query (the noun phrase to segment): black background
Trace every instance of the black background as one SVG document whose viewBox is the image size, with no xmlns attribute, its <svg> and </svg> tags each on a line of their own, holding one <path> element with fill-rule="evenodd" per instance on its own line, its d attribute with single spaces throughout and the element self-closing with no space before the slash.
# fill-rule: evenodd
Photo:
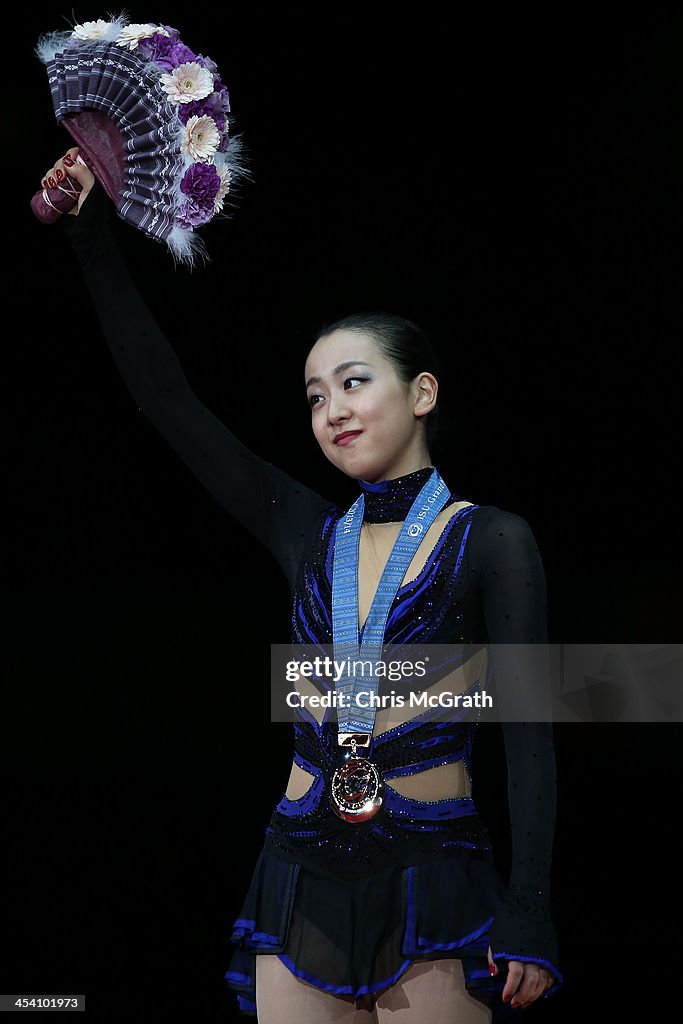
<svg viewBox="0 0 683 1024">
<path fill-rule="evenodd" d="M 447 9 L 425 2 L 400 12 L 394 5 L 127 8 L 131 21 L 159 20 L 176 26 L 187 45 L 212 56 L 231 91 L 235 127 L 247 142 L 253 181 L 242 189 L 233 219 L 204 230 L 213 263 L 191 274 L 147 238 L 117 224 L 132 270 L 201 399 L 252 448 L 336 501 L 350 501 L 354 486 L 325 463 L 309 431 L 303 384 L 304 356 L 319 323 L 357 309 L 385 307 L 425 326 L 442 353 L 453 429 L 437 460 L 450 486 L 469 499 L 525 515 L 539 541 L 548 577 L 551 641 L 571 643 L 670 643 L 680 640 L 678 459 L 679 251 L 681 234 L 681 23 L 672 6 L 606 10 Z M 32 220 L 29 198 L 71 140 L 54 120 L 44 70 L 31 51 L 41 32 L 65 27 L 69 9 L 33 7 L 15 21 L 8 74 L 15 84 L 5 98 L 6 278 L 4 366 L 8 480 L 4 583 L 9 681 L 3 704 L 4 879 L 0 992 L 85 993 L 90 1020 L 165 1020 L 176 1011 L 197 1022 L 232 1020 L 234 998 L 222 979 L 231 955 L 229 931 L 248 883 L 270 811 L 285 787 L 291 748 L 290 726 L 268 724 L 268 646 L 287 639 L 288 591 L 276 563 L 207 494 L 137 409 L 113 365 L 73 259 L 58 230 Z M 523 1012 L 542 1020 L 615 1019 L 638 1005 L 662 1021 L 675 1003 L 677 859 L 673 800 L 682 786 L 677 725 L 557 725 L 559 804 L 553 882 L 565 989 L 548 1003 Z M 507 863 L 505 764 L 497 735 L 479 730 L 474 793 Z M 108 15 L 106 11 L 77 7 L 75 22 Z"/>
</svg>

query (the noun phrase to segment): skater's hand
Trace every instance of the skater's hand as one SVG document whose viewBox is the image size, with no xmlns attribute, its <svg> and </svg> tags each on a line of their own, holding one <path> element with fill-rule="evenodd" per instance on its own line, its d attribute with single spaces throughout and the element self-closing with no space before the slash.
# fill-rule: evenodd
<svg viewBox="0 0 683 1024">
<path fill-rule="evenodd" d="M 42 188 L 57 188 L 68 178 L 74 179 L 82 187 L 77 203 L 71 210 L 67 211 L 69 215 L 77 216 L 84 201 L 92 188 L 95 181 L 94 175 L 79 155 L 79 147 L 73 147 L 46 172 L 41 181 Z"/>
<path fill-rule="evenodd" d="M 507 962 L 508 972 L 502 995 L 503 1002 L 509 1002 L 512 1007 L 527 1006 L 543 995 L 555 982 L 554 976 L 544 967 L 539 964 L 509 960 Z M 491 947 L 488 948 L 489 969 L 492 976 L 496 976 L 500 969 L 493 959 Z"/>
</svg>

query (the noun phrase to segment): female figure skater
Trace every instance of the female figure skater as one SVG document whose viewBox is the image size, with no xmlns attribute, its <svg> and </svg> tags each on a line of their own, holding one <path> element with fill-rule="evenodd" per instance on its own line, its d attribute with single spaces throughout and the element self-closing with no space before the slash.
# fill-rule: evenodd
<svg viewBox="0 0 683 1024">
<path fill-rule="evenodd" d="M 407 320 L 383 314 L 355 314 L 324 329 L 309 351 L 304 370 L 313 431 L 325 457 L 358 485 L 358 500 L 342 510 L 247 449 L 194 395 L 172 349 L 133 285 L 109 227 L 110 204 L 88 168 L 75 162 L 75 147 L 44 176 L 58 180 L 69 174 L 83 187 L 77 208 L 60 219 L 74 249 L 114 360 L 137 404 L 215 498 L 271 552 L 286 575 L 292 595 L 292 641 L 318 650 L 322 645 L 373 640 L 405 655 L 409 642 L 443 645 L 444 661 L 429 668 L 428 692 L 465 692 L 479 685 L 489 645 L 520 645 L 515 665 L 493 664 L 506 750 L 512 843 L 512 876 L 505 887 L 493 864 L 490 838 L 471 798 L 470 756 L 476 723 L 465 715 L 380 709 L 362 722 L 299 710 L 295 723 L 295 754 L 287 789 L 271 816 L 252 881 L 231 934 L 237 948 L 226 975 L 244 1014 L 257 1014 L 260 1024 L 362 1024 L 484 1024 L 496 1004 L 511 1012 L 550 994 L 561 984 L 548 889 L 555 810 L 555 769 L 551 724 L 506 720 L 505 709 L 514 707 L 514 679 L 535 668 L 524 661 L 528 645 L 547 643 L 546 593 L 542 562 L 531 529 L 519 515 L 452 494 L 431 461 L 429 445 L 439 395 L 434 352 L 422 332 Z M 393 585 L 384 572 L 387 563 L 395 570 Z M 419 527 L 407 526 L 424 507 Z M 463 648 L 477 653 L 459 661 Z"/>
</svg>

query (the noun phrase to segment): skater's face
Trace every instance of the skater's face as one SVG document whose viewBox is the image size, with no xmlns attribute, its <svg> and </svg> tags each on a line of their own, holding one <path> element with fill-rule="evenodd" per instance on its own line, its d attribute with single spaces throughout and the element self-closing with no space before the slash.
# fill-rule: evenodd
<svg viewBox="0 0 683 1024">
<path fill-rule="evenodd" d="M 424 373 L 409 382 L 401 380 L 393 363 L 384 356 L 378 344 L 371 335 L 354 331 L 337 330 L 318 339 L 309 353 L 305 368 L 306 389 L 315 437 L 328 460 L 350 477 L 374 482 L 412 471 L 415 457 L 424 462 L 426 452 L 424 416 L 435 406 L 438 385 L 432 374 Z"/>
</svg>

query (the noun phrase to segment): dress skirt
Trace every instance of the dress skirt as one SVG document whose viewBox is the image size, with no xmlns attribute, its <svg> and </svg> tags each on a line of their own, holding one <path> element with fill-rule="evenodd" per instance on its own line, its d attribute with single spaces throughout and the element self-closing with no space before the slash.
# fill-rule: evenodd
<svg viewBox="0 0 683 1024">
<path fill-rule="evenodd" d="M 504 973 L 491 979 L 488 970 L 488 930 L 503 897 L 504 887 L 489 851 L 453 848 L 446 857 L 408 867 L 392 865 L 354 880 L 338 878 L 317 867 L 289 861 L 265 847 L 260 853 L 240 914 L 234 922 L 231 938 L 237 947 L 224 978 L 236 993 L 242 1014 L 256 1016 L 255 977 L 256 957 L 259 953 L 276 954 L 295 976 L 360 1008 L 371 1009 L 379 995 L 397 981 L 413 962 L 441 958 L 460 958 L 469 994 L 490 1006 L 503 989 Z"/>
</svg>

